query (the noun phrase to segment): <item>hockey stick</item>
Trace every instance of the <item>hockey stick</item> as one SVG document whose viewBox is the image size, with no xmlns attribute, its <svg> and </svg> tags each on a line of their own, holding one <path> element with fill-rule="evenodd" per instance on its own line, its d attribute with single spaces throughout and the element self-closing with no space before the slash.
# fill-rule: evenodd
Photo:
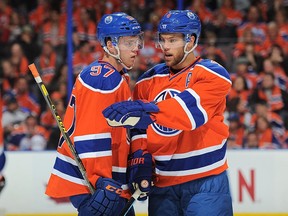
<svg viewBox="0 0 288 216">
<path fill-rule="evenodd" d="M 33 63 L 28 66 L 40 90 L 44 97 L 46 102 L 50 109 L 55 119 L 60 130 L 62 135 L 67 143 L 73 155 L 77 165 L 91 194 L 93 194 L 95 190 L 91 183 L 89 181 L 86 174 L 86 170 L 81 160 L 78 155 L 63 123 L 57 111 L 55 106 L 52 102 L 52 101 L 44 84 L 34 63 Z"/>
<path fill-rule="evenodd" d="M 139 188 L 137 188 L 135 192 L 134 192 L 132 196 L 126 204 L 125 206 L 120 213 L 120 216 L 126 216 L 129 211 L 138 197 L 141 195 L 141 192 Z"/>
</svg>

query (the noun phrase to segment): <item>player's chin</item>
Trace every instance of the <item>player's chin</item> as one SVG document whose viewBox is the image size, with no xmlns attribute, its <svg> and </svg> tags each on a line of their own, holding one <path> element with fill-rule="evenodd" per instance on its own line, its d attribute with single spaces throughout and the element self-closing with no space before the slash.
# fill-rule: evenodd
<svg viewBox="0 0 288 216">
<path fill-rule="evenodd" d="M 173 63 L 174 61 L 166 59 L 165 60 L 166 65 L 170 67 L 174 65 Z"/>
</svg>

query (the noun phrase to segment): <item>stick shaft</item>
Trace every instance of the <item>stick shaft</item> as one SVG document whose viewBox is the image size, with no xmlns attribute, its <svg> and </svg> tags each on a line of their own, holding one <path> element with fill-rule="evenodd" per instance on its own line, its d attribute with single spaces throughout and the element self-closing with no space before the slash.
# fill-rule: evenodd
<svg viewBox="0 0 288 216">
<path fill-rule="evenodd" d="M 34 63 L 33 63 L 28 66 L 41 92 L 55 119 L 60 130 L 62 135 L 67 143 L 70 150 L 73 155 L 77 165 L 91 194 L 93 194 L 95 190 L 94 188 L 88 179 L 87 175 L 86 174 L 86 170 L 82 162 L 77 153 L 71 140 L 59 115 L 54 104 L 53 104 L 48 92 L 44 84 L 43 83 L 38 71 Z"/>
<path fill-rule="evenodd" d="M 121 216 L 126 216 L 129 211 L 133 205 L 134 203 L 140 195 L 141 193 L 140 189 L 138 187 L 135 192 L 134 192 L 132 196 L 126 204 L 124 208 L 121 210 L 120 215 Z"/>
</svg>

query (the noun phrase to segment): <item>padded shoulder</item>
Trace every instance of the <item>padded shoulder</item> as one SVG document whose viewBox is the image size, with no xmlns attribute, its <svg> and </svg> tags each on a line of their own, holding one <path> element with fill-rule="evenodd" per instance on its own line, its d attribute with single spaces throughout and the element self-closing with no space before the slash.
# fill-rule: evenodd
<svg viewBox="0 0 288 216">
<path fill-rule="evenodd" d="M 80 81 L 85 85 L 90 88 L 92 88 L 95 90 L 106 91 L 110 91 L 118 87 L 119 85 L 123 80 L 123 79 L 120 73 L 111 65 L 105 62 L 95 61 L 83 69 L 79 76 Z"/>
<path fill-rule="evenodd" d="M 216 62 L 212 60 L 208 59 L 204 59 L 196 64 L 199 66 L 200 66 L 204 67 L 207 70 L 211 72 L 216 74 L 217 75 L 227 79 L 227 80 L 231 80 L 230 77 L 229 73 L 223 66 Z"/>
<path fill-rule="evenodd" d="M 164 63 L 160 64 L 158 64 L 153 67 L 141 75 L 138 79 L 138 81 L 140 81 L 144 79 L 152 77 L 156 75 L 164 75 L 169 74 L 169 67 Z"/>
</svg>

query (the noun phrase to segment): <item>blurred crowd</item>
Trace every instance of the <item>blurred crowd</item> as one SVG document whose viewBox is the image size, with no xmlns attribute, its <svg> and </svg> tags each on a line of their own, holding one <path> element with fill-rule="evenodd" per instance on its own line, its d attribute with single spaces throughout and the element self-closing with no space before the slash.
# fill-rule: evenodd
<svg viewBox="0 0 288 216">
<path fill-rule="evenodd" d="M 225 114 L 225 120 L 231 129 L 227 148 L 238 149 L 281 149 L 288 148 L 288 6 L 288 0 L 276 0 L 272 1 L 262 0 L 182 0 L 184 9 L 190 9 L 198 14 L 202 23 L 202 34 L 195 54 L 216 61 L 228 69 L 233 82 L 232 89 L 227 98 L 227 106 Z M 55 105 L 58 112 L 62 118 L 67 104 L 67 74 L 68 70 L 67 57 L 67 39 L 66 35 L 67 23 L 67 0 L 0 0 L 0 58 L 1 92 L 3 96 L 2 123 L 4 130 L 4 142 L 6 150 L 51 150 L 57 148 L 60 132 L 55 121 L 28 68 L 28 64 L 35 63 Z M 83 68 L 93 61 L 101 58 L 103 52 L 96 38 L 96 24 L 103 14 L 122 11 L 136 18 L 142 26 L 145 36 L 145 46 L 141 51 L 133 69 L 129 72 L 131 76 L 131 92 L 139 75 L 156 64 L 162 61 L 162 53 L 155 45 L 155 36 L 159 19 L 168 11 L 177 8 L 177 0 L 73 0 L 73 79 L 77 76 Z"/>
</svg>

